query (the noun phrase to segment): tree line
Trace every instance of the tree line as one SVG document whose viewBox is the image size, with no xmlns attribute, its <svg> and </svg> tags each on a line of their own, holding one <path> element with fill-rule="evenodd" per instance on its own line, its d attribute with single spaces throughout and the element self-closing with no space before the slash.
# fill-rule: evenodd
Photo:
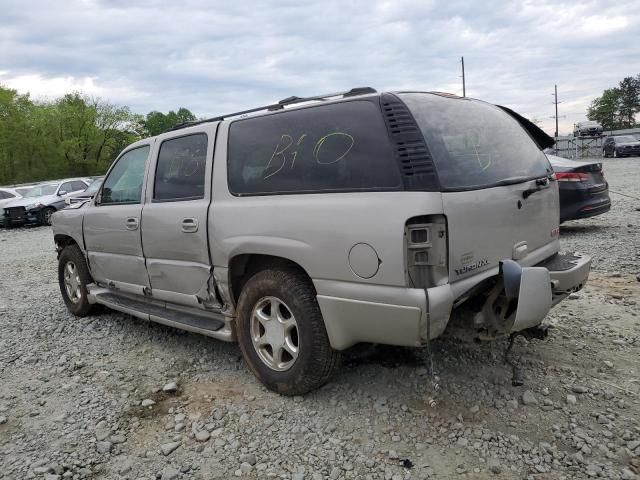
<svg viewBox="0 0 640 480">
<path fill-rule="evenodd" d="M 50 101 L 34 101 L 28 95 L 0 86 L 0 185 L 28 182 L 73 176 L 87 176 L 103 174 L 122 149 L 138 139 L 159 134 L 177 124 L 197 119 L 188 109 L 183 108 L 165 113 L 153 111 L 145 115 L 132 113 L 129 107 L 116 105 L 79 93 L 71 93 Z"/>
<path fill-rule="evenodd" d="M 636 122 L 635 115 L 640 112 L 640 73 L 635 77 L 626 77 L 621 81 L 617 87 L 610 88 L 603 91 L 602 95 L 592 101 L 587 110 L 587 119 L 597 121 L 602 125 L 605 130 L 611 130 L 640 127 L 640 124 Z"/>
</svg>

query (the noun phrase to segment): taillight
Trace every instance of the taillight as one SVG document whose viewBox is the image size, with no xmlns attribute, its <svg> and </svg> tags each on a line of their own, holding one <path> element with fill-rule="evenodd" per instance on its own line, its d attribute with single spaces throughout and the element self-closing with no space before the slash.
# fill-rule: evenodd
<svg viewBox="0 0 640 480">
<path fill-rule="evenodd" d="M 556 172 L 556 177 L 558 181 L 565 182 L 588 182 L 588 175 L 584 173 L 570 172 Z"/>
<path fill-rule="evenodd" d="M 426 215 L 409 219 L 405 226 L 405 257 L 407 261 L 407 284 L 415 288 L 428 288 L 445 283 L 448 277 L 447 260 L 447 231 L 446 220 L 443 215 Z"/>
</svg>

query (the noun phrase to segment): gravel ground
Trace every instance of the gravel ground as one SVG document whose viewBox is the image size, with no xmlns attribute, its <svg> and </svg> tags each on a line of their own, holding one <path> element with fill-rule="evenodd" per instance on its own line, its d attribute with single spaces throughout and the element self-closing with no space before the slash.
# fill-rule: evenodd
<svg viewBox="0 0 640 480">
<path fill-rule="evenodd" d="M 66 312 L 58 292 L 55 255 L 49 228 L 0 231 L 0 479 L 195 479 L 234 478 L 325 479 L 517 478 L 528 479 L 637 479 L 640 465 L 640 337 L 638 323 L 640 288 L 639 201 L 613 194 L 613 211 L 597 218 L 564 224 L 560 234 L 565 248 L 594 255 L 594 272 L 586 289 L 558 306 L 548 318 L 552 333 L 545 342 L 519 340 L 514 350 L 524 370 L 525 386 L 511 387 L 510 368 L 503 363 L 504 342 L 471 346 L 447 339 L 434 342 L 434 364 L 440 375 L 440 390 L 435 395 L 426 368 L 426 351 L 417 349 L 365 346 L 350 351 L 336 380 L 306 397 L 284 398 L 265 390 L 244 367 L 238 347 L 105 310 L 98 315 L 77 320 Z M 613 190 L 640 197 L 640 159 L 606 160 L 604 170 Z"/>
</svg>

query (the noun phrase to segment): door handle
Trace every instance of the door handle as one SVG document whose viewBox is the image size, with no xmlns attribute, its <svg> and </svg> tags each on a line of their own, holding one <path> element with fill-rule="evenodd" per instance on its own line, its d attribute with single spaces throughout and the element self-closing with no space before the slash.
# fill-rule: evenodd
<svg viewBox="0 0 640 480">
<path fill-rule="evenodd" d="M 194 233 L 198 231 L 198 220 L 194 218 L 184 218 L 181 225 L 182 228 L 182 232 L 187 233 Z"/>
<path fill-rule="evenodd" d="M 137 230 L 139 225 L 138 218 L 134 217 L 129 217 L 131 218 L 127 218 L 125 225 L 128 230 L 132 230 L 133 231 Z"/>
</svg>

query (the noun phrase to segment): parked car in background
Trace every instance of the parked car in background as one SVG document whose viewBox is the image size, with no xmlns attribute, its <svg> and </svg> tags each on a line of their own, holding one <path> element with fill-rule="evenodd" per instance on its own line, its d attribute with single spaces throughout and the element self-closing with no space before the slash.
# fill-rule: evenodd
<svg viewBox="0 0 640 480">
<path fill-rule="evenodd" d="M 92 199 L 100 189 L 104 177 L 96 177 L 92 182 L 84 191 L 79 192 L 68 195 L 65 201 L 66 205 L 69 205 L 86 201 Z"/>
<path fill-rule="evenodd" d="M 583 162 L 571 160 L 551 155 L 547 155 L 555 173 L 558 182 L 560 197 L 560 222 L 590 217 L 602 214 L 610 210 L 611 204 L 609 195 L 608 184 L 604 178 L 601 162 Z"/>
<path fill-rule="evenodd" d="M 40 184 L 32 188 L 25 194 L 23 198 L 14 200 L 3 206 L 4 214 L 4 223 L 5 227 L 10 227 L 15 225 L 32 224 L 48 225 L 51 221 L 51 215 L 56 211 L 65 207 L 65 199 L 67 195 L 85 190 L 88 186 L 90 182 L 86 179 L 77 178 L 75 179 L 67 179 L 60 181 Z"/>
<path fill-rule="evenodd" d="M 603 157 L 612 157 L 616 158 L 630 156 L 640 156 L 640 141 L 634 135 L 621 135 L 619 136 L 613 136 L 606 138 L 603 144 Z"/>
<path fill-rule="evenodd" d="M 573 135 L 575 137 L 592 137 L 601 136 L 603 133 L 603 128 L 601 124 L 597 122 L 593 121 L 583 121 L 575 124 Z"/>
<path fill-rule="evenodd" d="M 0 226 L 4 226 L 4 219 L 3 210 L 4 206 L 14 201 L 23 197 L 29 190 L 36 185 L 16 185 L 18 186 L 6 187 L 0 187 Z"/>
<path fill-rule="evenodd" d="M 590 257 L 559 253 L 559 195 L 552 167 L 540 149 L 554 144 L 552 139 L 516 112 L 481 101 L 432 92 L 378 93 L 368 87 L 341 93 L 307 98 L 290 97 L 272 105 L 188 124 L 128 146 L 114 162 L 94 200 L 71 206 L 53 214 L 53 232 L 58 256 L 58 277 L 62 298 L 71 313 L 85 317 L 96 303 L 139 317 L 229 341 L 239 340 L 241 352 L 251 371 L 270 389 L 286 395 L 303 394 L 326 383 L 339 364 L 340 351 L 362 342 L 421 347 L 447 330 L 468 339 L 489 340 L 509 336 L 513 331 L 542 338 L 540 324 L 552 307 L 586 284 L 591 262 Z"/>
</svg>

